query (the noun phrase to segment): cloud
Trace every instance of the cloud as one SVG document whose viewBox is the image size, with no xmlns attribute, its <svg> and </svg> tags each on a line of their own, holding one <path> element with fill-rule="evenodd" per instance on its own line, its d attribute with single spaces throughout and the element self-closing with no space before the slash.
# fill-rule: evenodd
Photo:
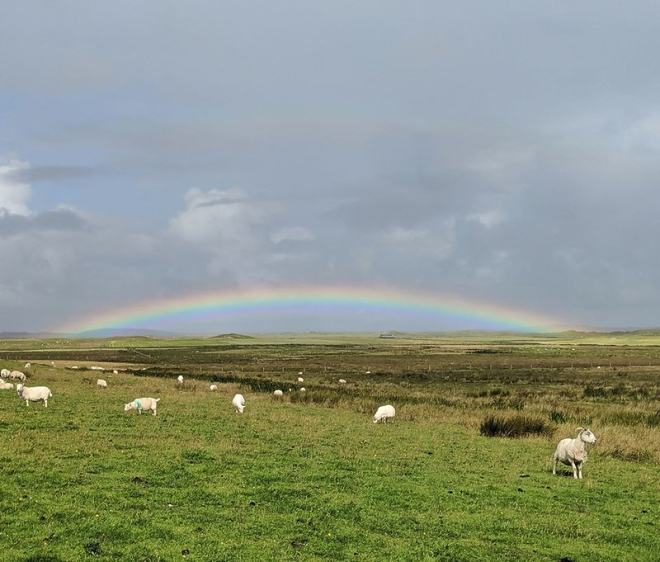
<svg viewBox="0 0 660 562">
<path fill-rule="evenodd" d="M 270 240 L 275 244 L 279 244 L 285 241 L 313 241 L 315 238 L 315 234 L 306 228 L 297 226 L 299 227 L 289 227 L 278 231 L 270 236 Z"/>
<path fill-rule="evenodd" d="M 29 169 L 29 163 L 15 159 L 11 159 L 7 164 L 0 165 L 0 216 L 8 215 L 30 216 L 30 211 L 27 205 L 31 197 L 32 193 L 31 186 L 27 183 L 15 179 L 15 174 Z"/>
</svg>

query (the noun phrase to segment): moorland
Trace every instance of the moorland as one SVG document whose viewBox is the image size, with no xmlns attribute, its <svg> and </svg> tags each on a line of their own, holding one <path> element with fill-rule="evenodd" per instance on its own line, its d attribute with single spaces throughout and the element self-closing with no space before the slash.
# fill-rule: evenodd
<svg viewBox="0 0 660 562">
<path fill-rule="evenodd" d="M 54 394 L 48 405 L 22 403 L 14 391 L 0 391 L 0 560 L 32 561 L 105 560 L 436 560 L 469 561 L 494 560 L 654 560 L 660 552 L 660 331 L 536 334 L 463 332 L 452 334 L 400 334 L 384 340 L 376 334 L 271 334 L 181 338 L 23 339 L 0 341 L 0 367 L 25 371 L 28 385 L 47 385 Z M 584 480 L 574 480 L 568 466 L 552 476 L 552 456 L 558 439 L 575 436 L 577 427 L 590 427 L 598 438 L 584 467 Z M 123 411 L 123 404 L 143 396 L 161 397 L 157 417 Z M 393 404 L 397 411 L 394 424 L 372 424 L 371 416 L 381 404 Z M 246 396 L 246 413 L 237 415 L 230 402 L 237 391 Z M 108 389 L 96 388 L 97 377 L 108 380 Z M 272 396 L 275 388 L 285 391 L 281 400 Z"/>
</svg>

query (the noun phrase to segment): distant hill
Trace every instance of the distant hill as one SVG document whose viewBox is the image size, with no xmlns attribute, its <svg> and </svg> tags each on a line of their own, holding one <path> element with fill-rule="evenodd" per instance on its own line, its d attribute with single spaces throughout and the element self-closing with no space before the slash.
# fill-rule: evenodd
<svg viewBox="0 0 660 562">
<path fill-rule="evenodd" d="M 0 332 L 0 339 L 43 339 L 64 338 L 71 336 L 69 334 L 46 332 Z"/>
<path fill-rule="evenodd" d="M 213 336 L 211 336 L 211 339 L 239 339 L 243 340 L 248 339 L 255 339 L 254 337 L 246 335 L 235 333 L 229 333 L 225 334 L 221 334 Z"/>
</svg>

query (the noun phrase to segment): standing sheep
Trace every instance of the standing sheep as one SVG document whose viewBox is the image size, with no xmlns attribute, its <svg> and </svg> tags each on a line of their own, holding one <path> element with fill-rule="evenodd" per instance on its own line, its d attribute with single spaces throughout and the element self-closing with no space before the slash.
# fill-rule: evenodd
<svg viewBox="0 0 660 562">
<path fill-rule="evenodd" d="M 210 391 L 215 391 L 217 390 L 217 386 L 216 384 L 212 384 L 211 386 L 210 384 Z"/>
<path fill-rule="evenodd" d="M 560 441 L 554 454 L 553 475 L 556 475 L 556 467 L 558 462 L 571 466 L 573 470 L 573 475 L 575 479 L 582 479 L 582 468 L 583 464 L 587 459 L 586 443 L 592 444 L 596 443 L 597 439 L 590 429 L 578 428 L 577 427 L 578 435 L 575 439 L 567 438 Z"/>
<path fill-rule="evenodd" d="M 146 397 L 142 398 L 137 398 L 133 401 L 129 403 L 124 405 L 124 411 L 137 410 L 140 415 L 143 410 L 147 411 L 151 410 L 155 417 L 157 413 L 157 404 L 160 400 L 160 398 L 157 399 Z"/>
<path fill-rule="evenodd" d="M 177 378 L 178 382 L 181 384 L 183 383 L 184 379 L 185 378 L 181 375 L 180 374 Z"/>
<path fill-rule="evenodd" d="M 45 407 L 47 407 L 48 398 L 52 397 L 52 393 L 49 388 L 44 386 L 32 387 L 24 387 L 24 385 L 19 383 L 15 386 L 19 397 L 26 401 L 26 406 L 29 406 L 29 401 L 43 401 Z"/>
<path fill-rule="evenodd" d="M 297 382 L 301 383 L 305 381 L 304 380 L 302 377 L 298 377 L 297 380 Z"/>
<path fill-rule="evenodd" d="M 5 378 L 9 378 L 11 374 L 11 371 L 5 368 L 3 368 L 0 372 L 0 377 Z"/>
<path fill-rule="evenodd" d="M 278 398 L 282 397 L 283 395 L 283 391 L 279 389 L 278 389 L 274 391 L 274 396 Z"/>
<path fill-rule="evenodd" d="M 245 399 L 243 395 L 241 394 L 236 394 L 233 399 L 232 402 L 238 413 L 243 413 L 243 412 L 245 408 Z"/>
<path fill-rule="evenodd" d="M 106 381 L 103 379 L 98 379 L 96 385 L 101 388 L 107 388 L 107 381 Z"/>
<path fill-rule="evenodd" d="M 392 421 L 395 416 L 395 408 L 391 405 L 385 405 L 379 407 L 373 417 L 373 423 L 384 422 L 382 423 L 387 423 L 388 419 L 392 419 Z"/>
</svg>

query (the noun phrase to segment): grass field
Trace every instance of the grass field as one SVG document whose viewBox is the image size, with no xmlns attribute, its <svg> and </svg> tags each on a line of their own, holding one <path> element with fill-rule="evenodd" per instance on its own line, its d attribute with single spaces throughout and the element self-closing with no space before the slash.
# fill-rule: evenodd
<svg viewBox="0 0 660 562">
<path fill-rule="evenodd" d="M 452 560 L 636 561 L 660 559 L 660 337 L 655 333 L 571 334 L 556 336 L 505 334 L 413 335 L 385 341 L 365 334 L 318 334 L 172 340 L 135 339 L 0 341 L 0 363 L 11 370 L 31 362 L 28 385 L 48 385 L 54 393 L 47 409 L 38 403 L 26 408 L 13 391 L 0 391 L 0 559 L 10 561 L 126 560 L 130 561 L 299 560 Z M 582 481 L 574 480 L 567 466 L 552 477 L 552 454 L 559 438 L 574 436 L 576 425 L 590 426 L 600 441 L 590 449 Z M 482 436 L 480 428 L 487 416 L 542 421 L 545 431 L 520 439 Z M 161 397 L 157 417 L 123 411 L 123 404 L 141 396 Z M 398 409 L 395 424 L 374 425 L 370 419 L 378 404 L 391 403 Z M 245 394 L 248 406 L 243 416 L 235 413 L 230 401 L 235 391 Z M 109 381 L 108 390 L 95 388 L 98 375 Z M 281 401 L 271 395 L 276 387 L 286 391 Z M 89 371 L 91 365 L 101 365 L 111 371 Z M 207 390 L 212 380 L 220 387 L 215 394 Z M 306 382 L 294 382 L 301 371 Z"/>
</svg>

